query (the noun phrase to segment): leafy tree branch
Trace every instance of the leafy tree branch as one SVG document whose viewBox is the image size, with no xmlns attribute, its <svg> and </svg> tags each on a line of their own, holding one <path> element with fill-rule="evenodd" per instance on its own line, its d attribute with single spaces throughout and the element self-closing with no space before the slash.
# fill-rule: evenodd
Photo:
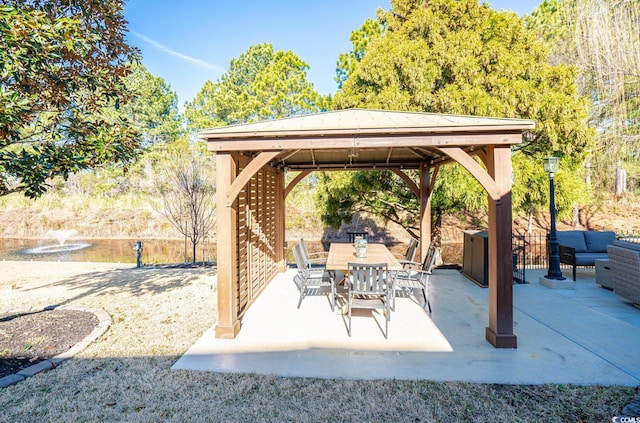
<svg viewBox="0 0 640 423">
<path fill-rule="evenodd" d="M 67 178 L 70 173 L 111 163 L 130 164 L 138 154 L 139 142 L 137 133 L 124 117 L 110 118 L 104 115 L 103 111 L 119 107 L 129 101 L 129 95 L 124 85 L 124 78 L 130 72 L 127 64 L 138 59 L 138 51 L 125 43 L 126 22 L 123 18 L 123 1 L 32 1 L 6 0 L 0 8 L 0 196 L 19 191 L 30 197 L 38 197 L 47 189 L 50 179 L 56 176 Z"/>
</svg>

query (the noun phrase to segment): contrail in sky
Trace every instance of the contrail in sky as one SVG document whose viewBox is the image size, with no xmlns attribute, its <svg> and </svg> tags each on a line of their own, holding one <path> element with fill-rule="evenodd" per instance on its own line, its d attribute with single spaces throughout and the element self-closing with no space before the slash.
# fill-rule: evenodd
<svg viewBox="0 0 640 423">
<path fill-rule="evenodd" d="M 205 68 L 217 71 L 223 71 L 224 69 L 218 65 L 212 64 L 203 60 L 192 57 L 179 52 L 175 51 L 151 38 L 144 35 L 135 31 L 130 31 L 130 32 L 161 51 L 177 57 L 184 60 L 194 63 Z"/>
</svg>

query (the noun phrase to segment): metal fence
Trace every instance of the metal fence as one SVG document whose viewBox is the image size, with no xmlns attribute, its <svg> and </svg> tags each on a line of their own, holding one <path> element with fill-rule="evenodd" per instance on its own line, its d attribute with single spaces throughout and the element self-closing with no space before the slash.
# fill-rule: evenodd
<svg viewBox="0 0 640 423">
<path fill-rule="evenodd" d="M 524 280 L 524 275 L 525 269 L 541 269 L 549 267 L 548 266 L 547 234 L 538 233 L 540 234 L 514 234 L 512 240 L 514 267 L 514 278 L 517 281 Z M 634 232 L 624 234 L 618 232 L 618 239 L 624 240 L 636 243 L 640 243 L 640 231 L 632 231 Z M 568 268 L 571 266 L 561 264 L 561 268 Z"/>
<path fill-rule="evenodd" d="M 512 240 L 514 259 L 516 260 L 515 255 L 517 255 L 517 263 L 518 267 L 533 269 L 545 268 L 548 264 L 547 243 L 547 234 L 531 234 L 521 235 L 515 234 Z"/>
</svg>

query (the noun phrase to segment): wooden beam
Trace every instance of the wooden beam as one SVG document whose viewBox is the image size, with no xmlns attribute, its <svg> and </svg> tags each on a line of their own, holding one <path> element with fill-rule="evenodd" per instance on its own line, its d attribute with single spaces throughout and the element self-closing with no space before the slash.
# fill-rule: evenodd
<svg viewBox="0 0 640 423">
<path fill-rule="evenodd" d="M 440 148 L 441 151 L 456 161 L 471 173 L 487 192 L 490 198 L 495 201 L 499 201 L 503 193 L 500 186 L 493 179 L 471 156 L 461 149 L 456 147 L 447 147 L 445 148 Z M 507 150 L 510 150 L 509 146 L 506 146 Z"/>
<path fill-rule="evenodd" d="M 290 182 L 284 190 L 284 196 L 285 200 L 286 198 L 294 187 L 303 179 L 313 171 L 311 170 L 303 170 Z"/>
<path fill-rule="evenodd" d="M 476 156 L 480 158 L 481 160 L 485 165 L 488 169 L 488 160 L 487 155 L 485 150 L 481 150 L 474 152 Z"/>
<path fill-rule="evenodd" d="M 238 272 L 237 251 L 237 202 L 233 206 L 227 204 L 227 192 L 237 171 L 237 164 L 230 153 L 218 153 L 216 160 L 217 200 L 218 205 L 217 210 L 217 287 L 218 317 L 215 332 L 216 338 L 232 339 L 237 335 L 240 329 L 240 322 L 238 318 L 237 276 Z"/>
<path fill-rule="evenodd" d="M 371 148 L 383 149 L 392 148 L 430 147 L 467 146 L 494 144 L 512 145 L 520 143 L 522 139 L 521 132 L 515 132 L 498 134 L 494 133 L 475 133 L 461 132 L 455 133 L 447 132 L 439 134 L 412 134 L 392 136 L 384 135 L 359 136 L 354 146 L 354 135 L 350 134 L 334 136 L 330 134 L 316 137 L 311 136 L 287 137 L 286 132 L 282 137 L 242 138 L 237 139 L 220 137 L 215 138 L 204 135 L 203 139 L 207 140 L 209 151 L 218 152 L 224 151 L 235 152 L 244 151 L 299 150 L 347 149 L 354 148 L 358 149 Z"/>
<path fill-rule="evenodd" d="M 280 151 L 266 151 L 261 153 L 252 160 L 233 181 L 226 193 L 226 200 L 224 204 L 229 205 L 235 201 L 240 192 L 248 182 L 261 168 L 272 160 L 282 152 Z"/>
<path fill-rule="evenodd" d="M 430 185 L 430 189 L 432 192 L 435 184 L 435 182 L 436 178 L 440 168 L 440 165 L 436 165 L 433 167 L 433 171 L 431 177 Z"/>
<path fill-rule="evenodd" d="M 402 167 L 404 170 L 415 169 L 415 170 L 419 169 L 419 162 L 390 163 L 389 165 L 382 163 L 382 164 L 373 162 L 348 164 L 343 162 L 336 162 L 332 163 L 327 163 L 311 165 L 312 164 L 294 164 L 288 163 L 287 168 L 292 171 L 301 171 L 305 170 L 318 171 L 344 171 L 367 170 L 390 170 Z"/>
<path fill-rule="evenodd" d="M 506 146 L 487 146 L 487 153 L 488 170 L 502 194 L 498 200 L 489 199 L 488 273 L 489 279 L 489 325 L 486 329 L 485 338 L 497 348 L 517 348 L 517 339 L 513 332 L 513 278 L 512 245 L 511 155 L 510 148 Z"/>
<path fill-rule="evenodd" d="M 416 196 L 418 198 L 420 198 L 420 190 L 416 183 L 404 172 L 400 169 L 396 168 L 391 168 L 390 170 L 400 177 L 408 186 Z"/>
<path fill-rule="evenodd" d="M 287 193 L 284 187 L 285 183 L 285 174 L 281 171 L 276 172 L 275 195 L 275 222 L 276 238 L 275 247 L 276 259 L 278 271 L 282 272 L 286 270 L 285 249 L 285 198 Z"/>
<path fill-rule="evenodd" d="M 428 164 L 422 163 L 420 170 L 420 192 L 419 196 L 420 202 L 420 232 L 419 253 L 420 261 L 422 261 L 427 253 L 428 247 L 431 241 L 431 198 L 433 190 L 432 179 L 429 170 L 430 170 Z"/>
<path fill-rule="evenodd" d="M 269 122 L 273 128 L 255 128 L 256 123 L 251 123 L 203 130 L 198 133 L 199 138 L 205 140 L 225 140 L 242 139 L 251 141 L 256 139 L 281 141 L 301 137 L 308 137 L 316 139 L 344 137 L 357 140 L 383 136 L 398 138 L 409 136 L 443 135 L 472 134 L 486 134 L 521 133 L 535 128 L 535 121 L 529 120 L 515 120 L 510 123 L 499 123 L 492 125 L 481 124 L 477 125 L 468 125 L 448 124 L 430 126 L 416 125 L 411 127 L 405 126 L 396 126 L 383 128 L 378 126 L 365 127 L 358 125 L 335 128 L 312 129 L 308 127 L 286 128 L 275 128 L 278 120 Z M 289 122 L 299 118 L 286 118 Z M 499 142 L 498 138 L 495 142 Z"/>
</svg>

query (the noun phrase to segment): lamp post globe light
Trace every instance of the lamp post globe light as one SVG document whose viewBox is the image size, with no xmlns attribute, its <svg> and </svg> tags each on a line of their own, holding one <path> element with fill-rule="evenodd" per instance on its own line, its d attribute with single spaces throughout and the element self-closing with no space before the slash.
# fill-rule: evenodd
<svg viewBox="0 0 640 423">
<path fill-rule="evenodd" d="M 554 174 L 559 170 L 558 157 L 549 157 L 544 160 L 544 170 L 549 173 L 550 189 L 550 216 L 551 226 L 549 236 L 549 243 L 550 251 L 548 272 L 545 278 L 552 280 L 565 280 L 560 269 L 559 244 L 557 239 L 556 226 L 555 188 L 554 181 Z"/>
</svg>

